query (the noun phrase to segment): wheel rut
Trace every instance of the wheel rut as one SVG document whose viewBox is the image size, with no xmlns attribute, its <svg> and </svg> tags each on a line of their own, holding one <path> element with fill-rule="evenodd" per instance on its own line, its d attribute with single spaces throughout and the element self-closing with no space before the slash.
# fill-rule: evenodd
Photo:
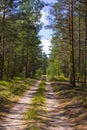
<svg viewBox="0 0 87 130">
<path fill-rule="evenodd" d="M 72 124 L 70 124 L 68 119 L 67 118 L 65 114 L 64 116 L 64 112 L 62 109 L 61 111 L 60 104 L 58 101 L 58 100 L 57 96 L 55 92 L 53 92 L 51 85 L 47 77 L 46 80 L 47 81 L 46 84 L 46 104 L 47 116 L 46 114 L 47 122 L 47 127 L 46 125 L 44 130 L 73 130 L 73 128 Z"/>
<path fill-rule="evenodd" d="M 46 97 L 44 109 L 43 113 L 41 113 L 41 117 L 45 117 L 45 123 L 40 123 L 40 121 L 38 125 L 38 120 L 38 118 L 36 122 L 37 122 L 38 130 L 76 130 L 72 128 L 74 127 L 72 126 L 74 125 L 70 124 L 69 120 L 65 114 L 64 113 L 64 109 L 63 111 L 60 107 L 60 104 L 57 97 L 57 94 L 54 92 L 53 91 L 52 87 L 47 77 L 46 78 L 46 86 L 45 99 Z M 32 87 L 31 88 L 30 90 L 25 93 L 25 94 L 11 110 L 7 116 L 2 122 L 2 124 L 0 128 L 0 130 L 25 130 L 26 126 L 26 121 L 24 121 L 23 116 L 26 111 L 28 111 L 31 106 L 32 102 L 32 100 L 34 96 L 37 91 L 38 87 L 41 82 L 41 80 L 39 81 Z"/>
</svg>

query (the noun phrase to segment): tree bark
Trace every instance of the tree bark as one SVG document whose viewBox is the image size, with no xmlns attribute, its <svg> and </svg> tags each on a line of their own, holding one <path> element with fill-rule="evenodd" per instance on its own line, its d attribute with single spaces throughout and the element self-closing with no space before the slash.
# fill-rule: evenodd
<svg viewBox="0 0 87 130">
<path fill-rule="evenodd" d="M 2 21 L 1 31 L 0 44 L 0 80 L 4 79 L 3 78 L 4 64 L 4 58 L 5 44 L 5 24 L 6 10 L 6 0 L 4 0 L 3 5 L 4 5 L 3 8 Z"/>
<path fill-rule="evenodd" d="M 87 83 L 86 82 L 86 72 L 87 74 L 86 70 L 86 66 L 87 58 L 87 53 L 86 55 L 87 51 L 86 48 L 87 50 L 87 2 L 85 2 L 85 41 L 84 54 L 85 52 L 84 58 L 85 62 L 83 63 L 85 63 L 84 68 L 84 85 L 85 87 Z"/>
</svg>

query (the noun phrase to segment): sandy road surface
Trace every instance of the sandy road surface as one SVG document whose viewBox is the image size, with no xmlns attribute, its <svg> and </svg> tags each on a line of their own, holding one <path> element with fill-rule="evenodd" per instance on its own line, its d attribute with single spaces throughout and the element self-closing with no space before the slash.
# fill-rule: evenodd
<svg viewBox="0 0 87 130">
<path fill-rule="evenodd" d="M 54 93 L 50 84 L 48 80 L 48 79 L 47 77 L 46 88 L 46 99 L 47 97 L 46 101 L 46 105 L 47 107 L 46 108 L 48 112 L 47 116 L 46 114 L 48 120 L 47 123 L 47 128 L 46 126 L 45 130 L 73 130 L 73 126 L 69 123 L 69 121 L 66 116 L 67 115 L 62 114 L 65 113 L 59 108 L 60 104 L 59 105 L 58 99 L 56 93 Z"/>
<path fill-rule="evenodd" d="M 22 123 L 23 125 L 23 119 L 22 121 L 23 117 L 23 113 L 26 112 L 29 107 L 31 103 L 31 101 L 33 97 L 37 90 L 38 86 L 41 82 L 42 81 L 38 81 L 32 88 L 31 86 L 31 89 L 25 93 L 25 94 L 18 102 L 11 110 L 7 116 L 4 120 L 0 125 L 1 125 L 0 130 L 22 130 L 23 129 L 22 125 L 23 127 Z"/>
<path fill-rule="evenodd" d="M 48 78 L 46 78 L 46 93 L 45 91 L 46 97 L 46 103 L 45 107 L 46 113 L 43 113 L 42 116 L 45 116 L 47 121 L 45 121 L 47 122 L 43 125 L 39 123 L 39 129 L 37 126 L 38 130 L 76 130 L 74 129 L 73 129 L 73 125 L 69 123 L 69 120 L 65 114 L 64 116 L 64 111 L 61 109 L 60 104 L 58 100 L 57 96 L 55 92 L 53 92 L 52 88 L 48 80 Z M 38 81 L 38 83 L 32 87 L 31 88 L 28 92 L 26 92 L 22 99 L 20 99 L 18 103 L 12 108 L 10 112 L 4 120 L 3 122 L 2 120 L 2 127 L 0 127 L 0 130 L 24 130 L 25 127 L 26 129 L 26 124 L 24 124 L 25 122 L 23 119 L 23 113 L 27 111 L 30 106 L 31 108 L 32 100 L 32 99 L 37 90 L 38 86 L 41 82 L 42 81 Z M 38 120 L 37 121 L 38 123 Z"/>
</svg>

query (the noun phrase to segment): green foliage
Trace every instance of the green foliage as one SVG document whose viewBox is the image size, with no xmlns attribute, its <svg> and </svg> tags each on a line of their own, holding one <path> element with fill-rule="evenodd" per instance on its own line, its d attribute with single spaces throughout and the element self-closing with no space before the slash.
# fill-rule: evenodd
<svg viewBox="0 0 87 130">
<path fill-rule="evenodd" d="M 63 82 L 67 81 L 65 82 L 69 81 L 69 78 L 64 77 L 64 75 L 59 75 L 61 76 L 57 79 L 60 81 L 65 81 Z"/>
<path fill-rule="evenodd" d="M 55 81 L 64 82 L 68 82 L 69 80 L 70 79 L 63 76 L 65 75 L 61 74 L 60 76 L 51 76 L 50 74 L 49 79 L 51 81 Z"/>
<path fill-rule="evenodd" d="M 10 82 L 6 81 L 0 81 L 0 98 L 1 98 L 4 100 L 2 101 L 7 100 L 11 100 L 12 98 L 12 101 L 14 96 L 14 101 L 16 96 L 20 96 L 28 89 L 37 81 L 33 79 L 28 79 L 22 80 L 24 79 L 21 80 L 20 78 L 20 81 L 18 77 L 17 79 L 9 81 Z"/>
<path fill-rule="evenodd" d="M 12 94 L 16 95 L 20 95 L 26 90 L 27 86 L 24 84 L 12 84 L 12 87 L 11 85 L 9 89 Z"/>
<path fill-rule="evenodd" d="M 36 78 L 41 78 L 41 77 L 43 73 L 43 72 L 42 68 L 40 68 L 36 70 L 35 75 Z"/>
<path fill-rule="evenodd" d="M 39 0 L 31 0 L 19 1 L 13 0 L 15 1 L 9 1 L 11 0 L 5 1 L 1 0 L 0 3 L 0 28 L 1 32 L 0 34 L 1 38 L 0 45 L 0 80 L 2 79 L 6 80 L 11 79 L 15 77 L 23 77 L 21 78 L 28 77 L 32 77 L 34 78 L 36 70 L 42 67 L 43 57 L 41 46 L 41 42 L 39 37 L 38 34 L 39 30 L 40 32 L 41 27 L 40 20 L 39 22 L 41 15 L 41 10 L 44 6 L 44 2 L 43 2 Z M 5 12 L 3 11 L 4 9 L 5 11 Z M 4 54 L 4 56 L 1 55 Z M 3 47 L 4 45 L 4 49 Z"/>
<path fill-rule="evenodd" d="M 0 85 L 8 87 L 11 85 L 11 82 L 2 80 L 1 82 L 0 80 Z"/>
<path fill-rule="evenodd" d="M 53 24 L 53 26 L 49 25 L 54 31 L 54 33 L 51 42 L 52 43 L 51 48 L 51 53 L 49 58 L 48 67 L 48 74 L 52 76 L 53 77 L 59 77 L 59 74 L 60 76 L 62 72 L 64 75 L 64 77 L 70 78 L 70 82 L 74 87 L 76 82 L 77 83 L 81 86 L 81 82 L 85 82 L 82 84 L 86 86 L 87 78 L 87 71 L 86 73 L 87 67 L 86 65 L 87 61 L 87 57 L 86 53 L 87 49 L 86 47 L 87 41 L 87 29 L 86 31 L 87 25 L 87 19 L 85 16 L 87 15 L 86 11 L 87 7 L 86 1 L 82 2 L 82 0 L 80 1 L 74 1 L 70 2 L 70 0 L 67 0 L 67 2 L 63 0 L 60 0 L 55 2 L 50 11 L 50 14 L 53 15 L 53 22 L 51 18 L 50 24 Z M 83 11 L 81 10 L 86 9 Z M 84 27 L 84 31 L 83 29 Z M 61 78 L 60 80 L 62 80 Z M 82 17 L 83 16 L 85 17 Z"/>
<path fill-rule="evenodd" d="M 18 81 L 18 80 L 22 80 L 24 78 L 18 77 L 14 77 L 13 80 Z"/>
</svg>

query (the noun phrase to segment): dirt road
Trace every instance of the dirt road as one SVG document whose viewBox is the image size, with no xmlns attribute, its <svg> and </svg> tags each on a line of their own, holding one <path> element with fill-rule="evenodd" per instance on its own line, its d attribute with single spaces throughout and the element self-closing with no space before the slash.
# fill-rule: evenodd
<svg viewBox="0 0 87 130">
<path fill-rule="evenodd" d="M 73 125 L 69 123 L 69 120 L 64 112 L 61 108 L 60 105 L 60 103 L 55 92 L 53 92 L 52 87 L 54 86 L 51 86 L 49 81 L 47 77 L 46 78 L 46 89 L 45 96 L 46 100 L 45 101 L 45 105 L 44 107 L 46 111 L 46 113 L 43 113 L 41 116 L 45 117 L 46 119 L 45 123 L 41 123 L 44 125 L 39 124 L 37 128 L 37 130 L 76 130 L 73 127 Z M 38 88 L 38 86 L 41 82 L 42 81 L 38 81 L 32 88 L 31 86 L 31 89 L 27 92 L 25 94 L 11 110 L 7 116 L 4 120 L 1 125 L 0 130 L 25 130 L 26 126 L 26 123 L 23 119 L 23 113 L 24 113 L 30 108 L 32 103 L 32 99 L 34 96 Z M 36 121 L 38 125 L 38 118 Z M 39 104 L 38 105 L 39 107 Z"/>
<path fill-rule="evenodd" d="M 20 130 L 24 128 L 21 128 L 22 123 L 23 125 L 23 119 L 22 121 L 23 117 L 23 113 L 27 111 L 27 110 L 31 104 L 31 101 L 33 97 L 37 90 L 38 86 L 39 85 L 41 81 L 39 81 L 32 87 L 31 88 L 31 89 L 25 93 L 26 94 L 22 97 L 23 98 L 19 100 L 17 104 L 13 107 L 7 116 L 4 120 L 4 121 L 1 122 L 1 125 L 0 130 Z"/>
<path fill-rule="evenodd" d="M 47 117 L 48 120 L 47 125 L 45 128 L 45 130 L 73 130 L 73 126 L 69 123 L 69 121 L 66 116 L 67 115 L 62 114 L 65 112 L 60 109 L 60 105 L 58 101 L 58 99 L 56 93 L 54 93 L 51 86 L 49 80 L 48 82 L 48 78 L 46 78 L 47 82 L 46 83 L 46 105 L 47 107 L 46 108 L 48 112 Z"/>
</svg>

